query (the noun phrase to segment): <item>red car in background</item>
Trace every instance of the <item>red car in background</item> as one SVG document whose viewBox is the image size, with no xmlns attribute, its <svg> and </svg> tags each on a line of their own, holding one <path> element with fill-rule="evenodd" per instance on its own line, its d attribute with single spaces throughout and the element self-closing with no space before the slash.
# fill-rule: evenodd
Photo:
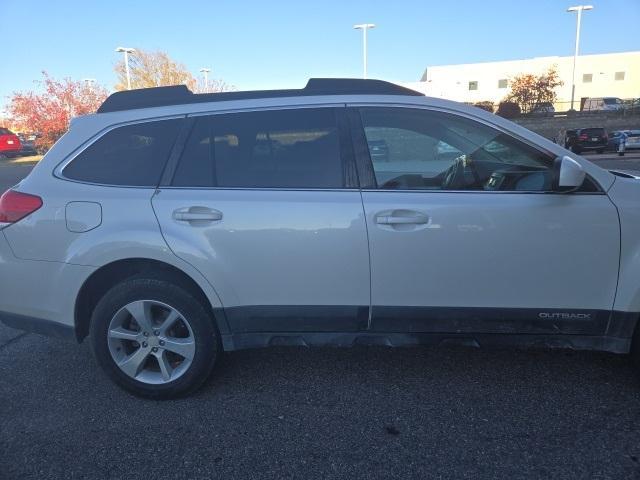
<svg viewBox="0 0 640 480">
<path fill-rule="evenodd" d="M 0 158 L 5 157 L 10 157 L 17 156 L 20 152 L 22 148 L 21 142 L 17 135 L 5 128 L 0 128 Z"/>
</svg>

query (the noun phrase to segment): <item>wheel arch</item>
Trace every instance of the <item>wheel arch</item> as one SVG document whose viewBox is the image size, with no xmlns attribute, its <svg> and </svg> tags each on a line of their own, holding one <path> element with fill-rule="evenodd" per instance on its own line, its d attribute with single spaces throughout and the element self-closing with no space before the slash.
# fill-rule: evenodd
<svg viewBox="0 0 640 480">
<path fill-rule="evenodd" d="M 193 278 L 193 277 L 174 265 L 158 260 L 146 258 L 128 258 L 114 261 L 102 266 L 91 274 L 85 281 L 80 289 L 75 302 L 74 315 L 74 323 L 76 339 L 81 342 L 86 338 L 89 332 L 91 315 L 97 303 L 109 289 L 118 283 L 137 275 L 146 274 L 153 278 L 168 280 L 188 290 L 198 298 L 207 309 L 221 334 L 228 333 L 226 321 L 222 307 L 219 303 L 212 302 L 210 295 L 215 295 L 211 287 L 204 286 Z"/>
</svg>

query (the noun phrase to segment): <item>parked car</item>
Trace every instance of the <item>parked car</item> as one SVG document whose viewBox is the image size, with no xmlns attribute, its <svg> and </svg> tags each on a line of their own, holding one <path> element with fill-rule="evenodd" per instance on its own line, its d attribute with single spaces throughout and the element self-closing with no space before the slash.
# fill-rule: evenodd
<svg viewBox="0 0 640 480">
<path fill-rule="evenodd" d="M 614 97 L 602 97 L 598 98 L 590 98 L 586 99 L 582 107 L 582 111 L 616 111 L 624 109 L 624 102 L 620 98 Z"/>
<path fill-rule="evenodd" d="M 555 112 L 555 108 L 551 102 L 542 102 L 534 107 L 531 111 L 531 115 L 538 116 L 552 116 Z"/>
<path fill-rule="evenodd" d="M 389 149 L 386 140 L 369 140 L 368 142 L 369 152 L 373 161 L 388 161 L 389 155 Z"/>
<path fill-rule="evenodd" d="M 17 135 L 16 135 L 8 129 L 4 128 L 0 128 L 0 158 L 4 157 L 9 158 L 17 156 L 22 148 L 20 140 Z"/>
<path fill-rule="evenodd" d="M 18 134 L 21 144 L 21 149 L 20 154 L 25 156 L 32 155 L 37 155 L 37 150 L 35 146 L 35 136 L 33 135 Z"/>
<path fill-rule="evenodd" d="M 604 128 L 586 128 L 574 130 L 567 130 L 566 147 L 575 153 L 579 153 L 586 151 L 594 150 L 598 153 L 603 153 L 607 147 L 608 143 L 608 136 Z"/>
<path fill-rule="evenodd" d="M 117 92 L 108 97 L 96 114 L 77 118 L 64 136 L 21 183 L 0 198 L 0 319 L 9 326 L 91 342 L 96 360 L 115 382 L 136 394 L 155 398 L 181 396 L 201 386 L 224 351 L 279 345 L 401 345 L 432 344 L 548 346 L 630 353 L 640 364 L 640 182 L 624 174 L 611 173 L 509 121 L 476 108 L 430 97 L 390 83 L 372 80 L 313 79 L 301 90 L 192 94 L 185 86 Z M 373 139 L 391 144 L 386 162 L 374 162 L 368 144 Z"/>
<path fill-rule="evenodd" d="M 640 130 L 628 130 L 624 132 L 626 136 L 625 148 L 628 152 L 628 150 L 635 150 L 640 149 Z"/>
</svg>

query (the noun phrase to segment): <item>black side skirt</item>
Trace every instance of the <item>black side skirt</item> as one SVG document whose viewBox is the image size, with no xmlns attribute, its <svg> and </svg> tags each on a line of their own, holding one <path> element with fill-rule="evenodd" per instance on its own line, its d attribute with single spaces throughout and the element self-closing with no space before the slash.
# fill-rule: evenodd
<svg viewBox="0 0 640 480">
<path fill-rule="evenodd" d="M 629 352 L 632 339 L 603 336 L 569 335 L 534 335 L 488 334 L 416 333 L 412 334 L 402 333 L 370 333 L 366 332 L 354 333 L 303 332 L 299 333 L 272 332 L 248 333 L 222 335 L 224 351 L 281 346 L 327 347 L 348 347 L 361 345 L 368 346 L 385 346 L 392 347 L 426 345 L 457 345 L 477 347 L 507 346 L 512 347 L 543 348 L 558 348 L 580 350 L 596 350 L 624 354 Z"/>
</svg>

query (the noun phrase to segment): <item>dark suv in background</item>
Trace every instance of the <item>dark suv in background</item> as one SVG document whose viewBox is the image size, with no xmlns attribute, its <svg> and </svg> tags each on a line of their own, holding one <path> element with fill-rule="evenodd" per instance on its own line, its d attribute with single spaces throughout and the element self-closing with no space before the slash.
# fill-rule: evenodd
<svg viewBox="0 0 640 480">
<path fill-rule="evenodd" d="M 568 130 L 566 135 L 565 147 L 578 154 L 587 150 L 595 150 L 599 153 L 603 153 L 608 145 L 608 136 L 604 128 L 582 128 L 584 129 Z"/>
</svg>

